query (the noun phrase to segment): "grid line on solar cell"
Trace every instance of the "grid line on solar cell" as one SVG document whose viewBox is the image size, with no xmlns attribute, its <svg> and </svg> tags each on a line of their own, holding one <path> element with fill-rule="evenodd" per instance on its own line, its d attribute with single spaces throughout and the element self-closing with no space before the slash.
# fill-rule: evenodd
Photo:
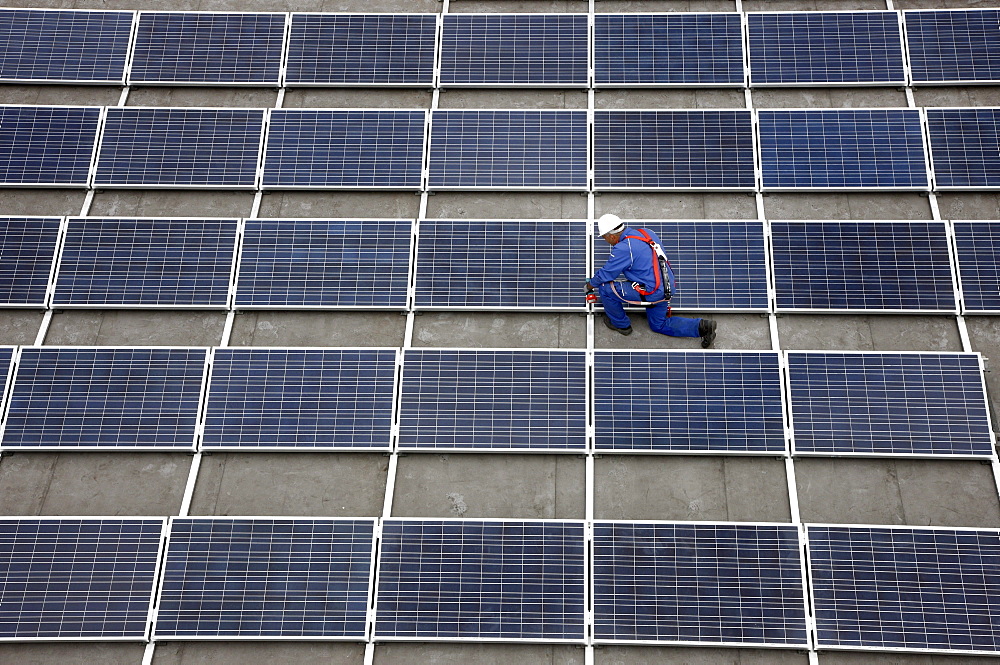
<svg viewBox="0 0 1000 665">
<path fill-rule="evenodd" d="M 830 454 L 992 456 L 993 445 L 979 359 L 976 354 L 892 353 L 800 353 L 788 353 L 790 398 L 795 453 Z"/>
<path fill-rule="evenodd" d="M 963 304 L 965 311 L 1000 311 L 1000 244 L 1000 221 L 953 221 L 954 226 L 958 271 L 962 292 Z"/>
<path fill-rule="evenodd" d="M 206 306 L 226 307 L 236 246 L 237 220 L 93 218 L 69 218 L 56 281 L 53 304 L 64 305 Z"/>
<path fill-rule="evenodd" d="M 926 109 L 932 162 L 936 188 L 1000 188 L 1000 108 L 954 109 L 930 109 Z"/>
<path fill-rule="evenodd" d="M 996 530 L 819 525 L 807 525 L 812 594 L 816 617 L 818 646 L 863 647 L 876 649 L 1000 652 L 1000 634 L 995 619 L 1000 613 L 1000 534 Z"/>
<path fill-rule="evenodd" d="M 594 33 L 594 54 L 595 84 L 628 85 L 742 85 L 744 81 L 743 40 L 740 15 L 736 13 L 706 13 L 702 14 L 647 14 L 595 15 Z"/>
<path fill-rule="evenodd" d="M 64 81 L 96 83 L 123 83 L 133 18 L 133 12 L 40 10 L 34 9 L 0 9 L 0 80 L 13 81 Z"/>
<path fill-rule="evenodd" d="M 527 307 L 583 309 L 585 304 L 578 294 L 559 285 L 585 282 L 587 278 L 586 253 L 586 220 L 506 220 L 498 221 L 460 220 L 420 220 L 416 272 L 416 306 L 423 307 L 472 308 L 485 307 L 520 309 Z"/>
<path fill-rule="evenodd" d="M 46 518 L 42 519 L 0 519 L 0 638 L 21 640 L 36 639 L 121 639 L 144 640 L 153 597 L 163 526 L 163 520 Z"/>
<path fill-rule="evenodd" d="M 297 638 L 365 638 L 370 574 L 372 561 L 374 520 L 248 519 L 201 519 L 173 518 L 171 527 L 154 632 L 157 637 Z"/>
<path fill-rule="evenodd" d="M 907 40 L 907 47 L 913 83 L 967 83 L 1000 81 L 1000 9 L 979 10 L 903 11 Z"/>
<path fill-rule="evenodd" d="M 946 227 L 940 222 L 890 221 L 877 222 L 805 221 L 771 221 L 771 228 L 777 307 L 781 309 L 852 310 L 918 310 L 955 312 L 956 304 Z"/>
<path fill-rule="evenodd" d="M 756 181 L 753 138 L 752 115 L 750 111 L 596 111 L 594 118 L 594 188 L 683 189 L 754 189 Z"/>
<path fill-rule="evenodd" d="M 375 634 L 379 638 L 447 639 L 451 638 L 484 639 L 582 640 L 584 636 L 585 558 L 583 522 L 384 520 L 380 549 Z"/>
<path fill-rule="evenodd" d="M 19 358 L 3 433 L 2 446 L 13 448 L 54 448 L 69 447 L 122 449 L 127 448 L 193 448 L 206 356 L 205 349 L 128 348 L 51 348 L 25 347 Z"/>
<path fill-rule="evenodd" d="M 0 106 L 0 185 L 43 185 L 86 186 L 96 141 L 101 109 L 97 107 Z"/>
<path fill-rule="evenodd" d="M 807 645 L 804 589 L 797 527 L 793 525 L 764 525 L 597 522 L 594 526 L 593 562 L 594 568 L 594 638 L 599 641 L 652 641 L 747 645 Z"/>
<path fill-rule="evenodd" d="M 47 289 L 54 262 L 60 225 L 60 218 L 30 217 L 0 217 L 0 305 L 29 305 L 44 306 Z"/>
<path fill-rule="evenodd" d="M 407 350 L 404 357 L 399 424 L 399 446 L 403 448 L 510 450 L 514 449 L 579 451 L 585 448 L 585 391 L 586 375 L 585 358 L 582 352 L 531 350 Z"/>
</svg>

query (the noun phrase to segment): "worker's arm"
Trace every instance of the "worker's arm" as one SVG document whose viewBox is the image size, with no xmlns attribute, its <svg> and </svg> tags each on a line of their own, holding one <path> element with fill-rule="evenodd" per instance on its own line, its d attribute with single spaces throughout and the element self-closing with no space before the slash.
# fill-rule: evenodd
<svg viewBox="0 0 1000 665">
<path fill-rule="evenodd" d="M 610 255 L 604 266 L 595 273 L 588 282 L 595 287 L 612 281 L 618 277 L 624 270 L 630 266 L 633 260 L 631 249 L 627 240 L 624 240 L 613 247 Z"/>
</svg>

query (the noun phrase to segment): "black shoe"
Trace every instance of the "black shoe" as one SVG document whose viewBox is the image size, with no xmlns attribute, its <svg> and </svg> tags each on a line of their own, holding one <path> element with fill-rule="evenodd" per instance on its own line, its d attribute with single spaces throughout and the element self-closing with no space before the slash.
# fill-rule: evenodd
<svg viewBox="0 0 1000 665">
<path fill-rule="evenodd" d="M 610 318 L 607 314 L 602 314 L 602 319 L 606 327 L 626 336 L 632 334 L 633 329 L 630 324 L 627 328 L 620 328 L 614 325 Z"/>
<path fill-rule="evenodd" d="M 701 344 L 701 348 L 708 348 L 716 338 L 716 332 L 717 324 L 715 320 L 709 319 L 702 319 L 699 325 L 699 334 L 702 339 Z"/>
</svg>

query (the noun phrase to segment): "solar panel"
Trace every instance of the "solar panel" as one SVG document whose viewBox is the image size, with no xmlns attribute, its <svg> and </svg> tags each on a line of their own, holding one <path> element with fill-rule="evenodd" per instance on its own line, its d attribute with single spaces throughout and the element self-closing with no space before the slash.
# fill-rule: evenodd
<svg viewBox="0 0 1000 665">
<path fill-rule="evenodd" d="M 812 594 L 817 631 L 817 646 L 945 652 L 978 652 L 995 655 L 1000 648 L 1000 634 L 995 617 L 1000 615 L 1000 534 L 997 530 L 823 525 L 807 526 Z"/>
<path fill-rule="evenodd" d="M 0 186 L 87 186 L 101 112 L 100 107 L 0 106 Z"/>
<path fill-rule="evenodd" d="M 448 14 L 443 15 L 440 85 L 539 85 L 588 86 L 589 34 L 587 14 Z"/>
<path fill-rule="evenodd" d="M 137 348 L 81 348 L 25 347 L 20 354 L 0 445 L 7 449 L 193 449 L 207 355 L 205 349 Z"/>
<path fill-rule="evenodd" d="M 317 14 L 293 13 L 292 17 L 285 85 L 433 85 L 437 24 L 437 17 L 433 14 Z"/>
<path fill-rule="evenodd" d="M 172 518 L 154 633 L 157 638 L 342 638 L 364 640 L 366 636 L 370 573 L 372 568 L 374 519 L 315 520 L 311 519 L 278 519 Z"/>
<path fill-rule="evenodd" d="M 430 138 L 429 183 L 432 188 L 531 189 L 587 189 L 588 134 L 587 111 L 541 110 L 486 111 L 482 110 L 438 110 L 433 113 Z"/>
<path fill-rule="evenodd" d="M 585 301 L 579 293 L 559 286 L 564 284 L 583 283 L 588 277 L 586 261 L 587 220 L 420 220 L 416 273 L 416 306 L 423 308 L 498 308 L 511 309 L 538 308 L 551 309 L 558 308 L 585 309 Z"/>
<path fill-rule="evenodd" d="M 964 311 L 988 313 L 1000 313 L 1000 268 L 1000 221 L 953 221 L 954 226 L 957 261 Z"/>
<path fill-rule="evenodd" d="M 417 189 L 421 187 L 425 120 L 425 111 L 369 110 L 293 110 L 275 109 L 271 111 L 263 168 L 263 186 L 280 187 Z"/>
<path fill-rule="evenodd" d="M 671 642 L 742 646 L 808 646 L 804 584 L 797 526 L 793 525 L 751 524 L 597 522 L 594 526 L 593 558 L 594 574 L 594 640 L 600 642 Z"/>
<path fill-rule="evenodd" d="M 210 219 L 90 218 L 69 218 L 53 298 L 53 306 L 112 306 L 227 307 L 236 246 L 237 220 Z"/>
<path fill-rule="evenodd" d="M 993 453 L 993 440 L 986 401 L 980 358 L 977 354 L 943 353 L 849 353 L 789 352 L 788 358 L 793 449 L 796 454 L 855 455 L 906 455 L 972 457 L 990 457 Z"/>
<path fill-rule="evenodd" d="M 12 82 L 61 82 L 123 84 L 134 12 L 21 9 L 2 9 L 0 13 L 0 80 Z"/>
<path fill-rule="evenodd" d="M 443 350 L 407 349 L 404 356 L 399 423 L 399 448 L 492 450 L 497 451 L 580 451 L 586 447 L 586 364 L 583 352 L 552 350 Z"/>
<path fill-rule="evenodd" d="M 914 85 L 941 83 L 994 83 L 1000 81 L 1000 10 L 994 9 L 976 10 L 903 11 L 912 81 Z"/>
<path fill-rule="evenodd" d="M 852 221 L 773 221 L 771 228 L 777 309 L 784 310 L 869 311 L 873 310 L 909 312 L 924 311 L 956 312 L 956 300 L 946 228 L 942 222 L 902 221 L 857 222 Z"/>
<path fill-rule="evenodd" d="M 753 189 L 756 183 L 752 115 L 750 111 L 596 111 L 594 117 L 594 188 L 607 189 Z"/>
<path fill-rule="evenodd" d="M 623 14 L 597 14 L 594 18 L 594 53 L 595 85 L 733 85 L 742 86 L 744 81 L 744 65 L 742 28 L 740 14 L 729 13 Z"/>
<path fill-rule="evenodd" d="M 0 217 L 0 306 L 44 306 L 49 282 L 52 274 L 60 226 L 60 219 L 51 217 Z"/>
<path fill-rule="evenodd" d="M 246 221 L 236 287 L 236 306 L 242 308 L 266 307 L 270 308 L 293 307 L 301 308 L 354 307 L 406 308 L 412 229 L 412 220 L 317 220 L 295 219 L 252 219 Z"/>
<path fill-rule="evenodd" d="M 948 109 L 938 109 L 926 108 L 932 166 L 937 189 L 973 189 L 986 188 L 995 189 L 1000 187 L 1000 108 Z"/>
<path fill-rule="evenodd" d="M 748 13 L 750 85 L 869 84 L 905 84 L 902 38 L 898 13 L 894 11 L 835 11 L 831 12 L 796 12 Z"/>
<path fill-rule="evenodd" d="M 162 519 L 92 519 L 25 518 L 21 519 L 0 519 L 0 640 L 145 640 L 158 566 L 163 524 Z"/>
<path fill-rule="evenodd" d="M 282 13 L 143 12 L 139 14 L 129 78 L 129 83 L 202 84 L 237 84 L 278 85 L 284 41 L 286 15 Z"/>
<path fill-rule="evenodd" d="M 928 181 L 919 111 L 915 109 L 884 109 L 862 110 L 840 109 L 836 110 L 762 110 L 758 112 L 763 180 L 763 188 L 775 190 L 795 188 L 854 189 L 927 189 Z"/>
<path fill-rule="evenodd" d="M 583 523 L 554 521 L 394 520 L 383 520 L 379 559 L 375 633 L 376 639 L 477 639 L 579 641 L 584 640 L 585 552 Z"/>
<path fill-rule="evenodd" d="M 347 449 L 390 449 L 396 355 L 392 349 L 241 349 L 219 348 L 214 353 L 208 390 L 202 445 L 203 449 Z"/>
</svg>

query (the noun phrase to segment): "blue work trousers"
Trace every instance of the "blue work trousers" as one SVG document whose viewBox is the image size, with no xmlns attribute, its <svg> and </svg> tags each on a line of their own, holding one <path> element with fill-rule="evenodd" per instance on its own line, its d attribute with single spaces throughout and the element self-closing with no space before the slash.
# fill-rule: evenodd
<svg viewBox="0 0 1000 665">
<path fill-rule="evenodd" d="M 624 310 L 625 304 L 642 302 L 642 297 L 629 282 L 620 282 L 616 281 L 600 285 L 598 289 L 604 310 L 614 325 L 620 328 L 630 327 L 631 323 Z M 644 307 L 651 330 L 664 335 L 679 337 L 700 337 L 699 330 L 701 319 L 669 316 L 669 302 L 664 301 Z"/>
</svg>

